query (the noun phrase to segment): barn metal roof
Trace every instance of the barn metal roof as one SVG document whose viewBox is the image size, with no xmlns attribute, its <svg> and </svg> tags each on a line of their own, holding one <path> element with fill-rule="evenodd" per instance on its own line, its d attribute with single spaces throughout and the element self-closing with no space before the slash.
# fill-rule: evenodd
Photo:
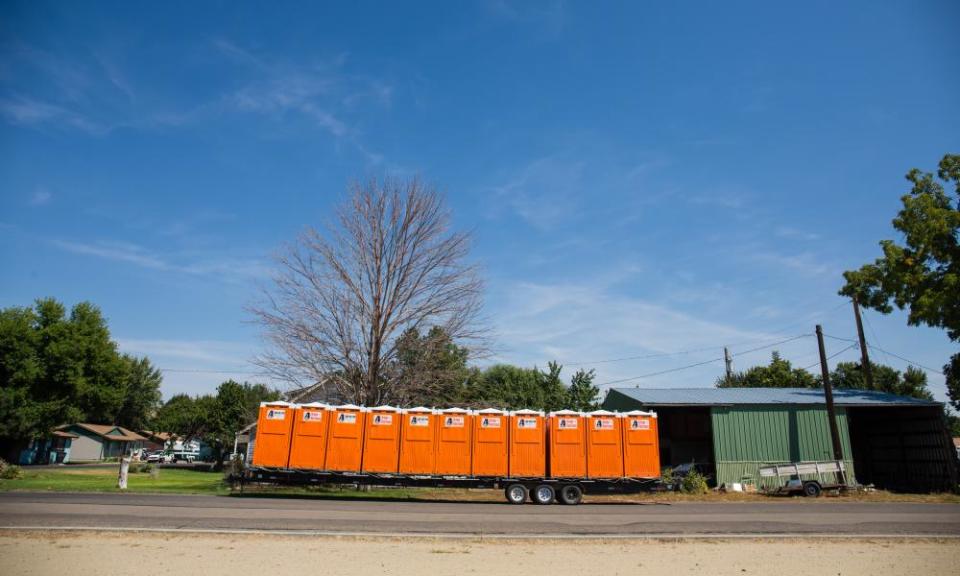
<svg viewBox="0 0 960 576">
<path fill-rule="evenodd" d="M 825 404 L 823 389 L 793 388 L 682 388 L 662 389 L 640 388 L 612 388 L 608 395 L 620 394 L 644 406 L 706 406 L 729 405 L 819 405 Z M 834 401 L 836 405 L 849 406 L 940 406 L 938 402 L 918 399 L 881 392 L 851 389 L 834 389 Z"/>
</svg>

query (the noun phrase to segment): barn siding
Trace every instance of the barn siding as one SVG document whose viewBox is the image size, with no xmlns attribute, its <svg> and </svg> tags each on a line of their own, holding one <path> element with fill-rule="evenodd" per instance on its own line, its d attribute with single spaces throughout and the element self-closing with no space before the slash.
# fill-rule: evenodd
<svg viewBox="0 0 960 576">
<path fill-rule="evenodd" d="M 825 408 L 793 406 L 730 406 L 711 408 L 711 420 L 713 428 L 714 452 L 718 484 L 738 482 L 750 477 L 757 485 L 774 485 L 774 480 L 759 481 L 759 466 L 769 464 L 832 459 L 832 442 Z M 837 419 L 848 475 L 848 482 L 854 479 L 853 465 L 846 412 L 841 408 L 837 408 Z"/>
</svg>

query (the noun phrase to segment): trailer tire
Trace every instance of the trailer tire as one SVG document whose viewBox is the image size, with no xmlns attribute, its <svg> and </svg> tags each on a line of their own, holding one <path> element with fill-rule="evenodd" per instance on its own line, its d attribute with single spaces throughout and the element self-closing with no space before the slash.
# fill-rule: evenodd
<svg viewBox="0 0 960 576">
<path fill-rule="evenodd" d="M 538 484 L 530 494 L 530 498 L 535 504 L 544 505 L 552 504 L 555 500 L 556 494 L 554 487 L 549 484 Z"/>
<path fill-rule="evenodd" d="M 566 484 L 561 487 L 559 493 L 559 501 L 566 505 L 578 505 L 582 500 L 583 492 L 580 486 L 573 484 Z"/>
<path fill-rule="evenodd" d="M 528 496 L 528 490 L 523 484 L 515 483 L 513 484 L 509 484 L 505 489 L 505 497 L 510 504 L 524 504 Z"/>
<path fill-rule="evenodd" d="M 814 481 L 808 481 L 803 483 L 803 492 L 804 496 L 811 497 L 819 497 L 822 492 L 822 487 L 818 482 Z"/>
</svg>

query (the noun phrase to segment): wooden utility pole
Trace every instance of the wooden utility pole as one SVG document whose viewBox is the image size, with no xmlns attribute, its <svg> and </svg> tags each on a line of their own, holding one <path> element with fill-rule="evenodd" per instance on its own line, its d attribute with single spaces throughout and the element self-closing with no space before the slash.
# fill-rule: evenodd
<svg viewBox="0 0 960 576">
<path fill-rule="evenodd" d="M 861 350 L 861 364 L 866 384 L 868 390 L 874 390 L 872 372 L 872 368 L 870 362 L 862 323 L 860 309 L 855 295 L 852 300 L 858 334 L 860 350 Z"/>
<path fill-rule="evenodd" d="M 827 361 L 823 337 L 822 327 L 818 323 L 816 330 L 822 374 L 825 397 L 833 450 L 834 459 L 838 461 L 843 461 L 843 452 L 839 432 L 836 421 L 835 411 L 832 388 L 829 376 L 829 369 Z"/>
<path fill-rule="evenodd" d="M 732 358 L 727 347 L 724 347 L 724 357 L 726 369 L 726 376 L 728 380 L 732 377 Z"/>
</svg>

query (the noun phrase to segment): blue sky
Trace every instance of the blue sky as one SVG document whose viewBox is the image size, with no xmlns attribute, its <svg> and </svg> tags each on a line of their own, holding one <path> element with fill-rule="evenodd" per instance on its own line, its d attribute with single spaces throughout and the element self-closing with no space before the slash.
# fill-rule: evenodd
<svg viewBox="0 0 960 576">
<path fill-rule="evenodd" d="M 960 151 L 960 76 L 958 70 L 960 5 L 955 2 L 808 3 L 790 8 L 762 3 L 652 3 L 494 2 L 399 5 L 360 2 L 328 7 L 283 3 L 271 10 L 234 3 L 74 3 L 4 2 L 0 17 L 0 305 L 27 305 L 39 296 L 54 296 L 70 304 L 89 299 L 102 308 L 123 351 L 146 355 L 165 370 L 164 394 L 210 392 L 221 380 L 255 371 L 247 361 L 262 345 L 244 310 L 269 275 L 272 254 L 305 226 L 325 223 L 351 180 L 372 175 L 420 175 L 446 192 L 456 227 L 474 231 L 474 256 L 487 280 L 486 312 L 495 333 L 495 360 L 542 366 L 550 359 L 595 366 L 600 384 L 712 360 L 729 344 L 738 370 L 768 360 L 771 349 L 743 352 L 811 331 L 818 321 L 836 337 L 855 336 L 850 305 L 836 295 L 843 271 L 873 259 L 907 188 L 903 175 L 911 166 L 932 170 L 943 153 Z M 868 313 L 868 340 L 886 350 L 936 369 L 956 350 L 941 330 L 906 326 L 905 315 Z M 624 382 L 642 386 L 711 386 L 724 365 L 714 361 L 695 368 Z M 815 340 L 807 336 L 775 347 L 801 367 L 817 362 Z M 903 369 L 904 361 L 875 352 L 874 359 Z M 931 388 L 943 400 L 942 376 L 931 372 Z M 828 353 L 840 352 L 848 343 L 829 339 Z M 855 359 L 850 349 L 833 361 Z"/>
</svg>

